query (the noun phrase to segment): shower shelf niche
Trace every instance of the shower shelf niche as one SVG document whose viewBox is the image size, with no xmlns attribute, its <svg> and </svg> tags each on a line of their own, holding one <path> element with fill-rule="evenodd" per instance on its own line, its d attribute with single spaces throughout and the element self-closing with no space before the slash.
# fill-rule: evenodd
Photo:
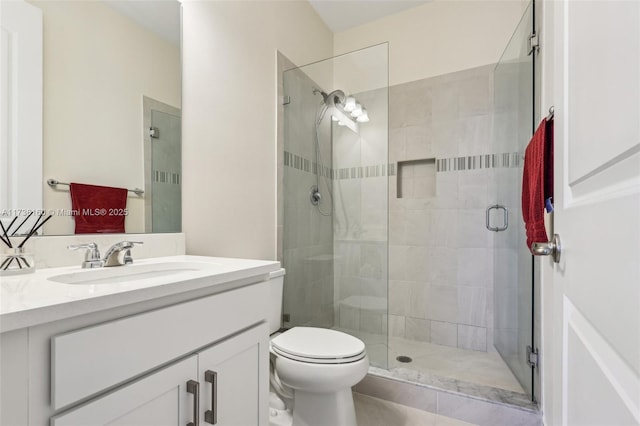
<svg viewBox="0 0 640 426">
<path fill-rule="evenodd" d="M 435 158 L 425 158 L 421 159 L 404 161 L 398 161 L 397 166 L 397 198 L 403 198 L 410 199 L 435 197 L 436 193 L 436 163 Z"/>
</svg>

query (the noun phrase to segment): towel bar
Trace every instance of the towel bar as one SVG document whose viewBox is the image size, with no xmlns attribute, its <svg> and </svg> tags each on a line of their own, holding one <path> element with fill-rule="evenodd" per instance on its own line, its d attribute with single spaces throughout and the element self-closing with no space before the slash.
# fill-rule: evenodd
<svg viewBox="0 0 640 426">
<path fill-rule="evenodd" d="M 70 184 L 65 182 L 61 182 L 57 180 L 53 179 L 47 179 L 47 184 L 52 187 L 54 187 L 58 185 L 62 185 L 69 186 Z M 130 192 L 134 193 L 139 196 L 141 196 L 144 194 L 144 190 L 143 190 L 139 188 L 136 188 L 132 189 L 126 189 Z"/>
</svg>

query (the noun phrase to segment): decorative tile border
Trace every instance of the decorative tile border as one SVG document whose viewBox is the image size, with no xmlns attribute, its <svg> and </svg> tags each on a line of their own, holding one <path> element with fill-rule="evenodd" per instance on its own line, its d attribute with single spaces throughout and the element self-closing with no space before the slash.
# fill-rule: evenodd
<svg viewBox="0 0 640 426">
<path fill-rule="evenodd" d="M 519 168 L 523 161 L 523 156 L 517 152 L 512 153 L 490 154 L 447 158 L 441 159 L 436 159 L 436 172 L 463 171 L 470 170 L 494 168 Z"/>
<path fill-rule="evenodd" d="M 320 167 L 318 163 L 312 162 L 308 159 L 304 157 L 297 155 L 287 151 L 284 151 L 284 165 L 299 170 L 317 175 L 320 168 L 321 172 L 321 176 L 331 178 L 333 178 L 334 170 L 331 168 L 324 166 Z"/>
<path fill-rule="evenodd" d="M 519 168 L 523 163 L 523 155 L 517 152 L 512 153 L 490 154 L 445 158 L 435 160 L 436 164 L 436 172 L 442 172 L 463 171 L 496 168 Z M 396 176 L 396 164 L 394 163 L 365 166 L 361 166 L 335 169 L 323 166 L 320 175 L 334 180 L 357 179 L 390 176 Z M 318 164 L 298 155 L 285 151 L 284 154 L 284 165 L 302 171 L 314 174 L 318 174 Z"/>
<path fill-rule="evenodd" d="M 179 185 L 181 180 L 180 173 L 176 173 L 165 171 L 159 171 L 157 170 L 153 172 L 153 182 L 171 184 Z"/>
<path fill-rule="evenodd" d="M 378 164 L 380 165 L 363 166 L 334 169 L 324 166 L 320 168 L 321 172 L 321 176 L 335 180 L 356 179 L 387 176 L 387 171 L 391 176 L 395 174 L 395 164 Z M 284 154 L 284 165 L 302 171 L 314 174 L 318 174 L 319 165 L 304 157 L 285 151 Z"/>
<path fill-rule="evenodd" d="M 381 164 L 383 165 L 362 166 L 346 168 L 337 169 L 334 178 L 336 180 L 352 179 L 356 179 L 387 176 L 387 168 L 395 167 L 393 165 L 389 165 Z M 390 172 L 393 170 L 389 170 Z"/>
</svg>

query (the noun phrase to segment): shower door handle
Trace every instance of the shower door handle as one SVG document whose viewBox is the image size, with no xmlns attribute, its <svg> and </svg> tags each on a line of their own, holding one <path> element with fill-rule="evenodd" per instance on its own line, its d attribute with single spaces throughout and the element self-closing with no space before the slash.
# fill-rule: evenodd
<svg viewBox="0 0 640 426">
<path fill-rule="evenodd" d="M 491 206 L 486 209 L 486 228 L 491 231 L 498 232 L 506 230 L 508 227 L 508 209 L 502 205 L 497 204 Z M 499 227 L 494 227 L 490 226 L 490 212 L 494 209 L 499 210 L 499 209 L 503 210 L 503 226 Z"/>
</svg>

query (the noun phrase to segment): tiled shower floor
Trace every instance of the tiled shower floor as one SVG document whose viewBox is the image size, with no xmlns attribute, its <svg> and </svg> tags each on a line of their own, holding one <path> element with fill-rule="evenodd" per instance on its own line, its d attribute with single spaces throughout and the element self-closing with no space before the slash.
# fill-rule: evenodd
<svg viewBox="0 0 640 426">
<path fill-rule="evenodd" d="M 390 338 L 388 365 L 389 369 L 400 368 L 411 369 L 426 373 L 430 373 L 457 380 L 511 391 L 524 394 L 524 391 L 499 354 L 461 349 L 424 342 L 419 342 L 398 338 Z M 412 357 L 412 363 L 402 363 L 395 359 L 401 355 Z"/>
<path fill-rule="evenodd" d="M 410 381 L 417 379 L 424 384 L 442 385 L 450 389 L 453 381 L 456 388 L 464 387 L 468 389 L 478 385 L 476 390 L 480 393 L 487 388 L 494 388 L 497 392 L 501 390 L 524 395 L 524 391 L 499 354 L 492 352 L 485 352 L 468 350 L 394 337 L 390 337 L 387 345 L 385 336 L 347 330 L 341 330 L 356 336 L 365 342 L 372 366 L 383 366 L 386 356 L 388 361 L 388 375 Z M 395 360 L 400 355 L 412 358 L 411 363 L 403 363 Z"/>
</svg>

